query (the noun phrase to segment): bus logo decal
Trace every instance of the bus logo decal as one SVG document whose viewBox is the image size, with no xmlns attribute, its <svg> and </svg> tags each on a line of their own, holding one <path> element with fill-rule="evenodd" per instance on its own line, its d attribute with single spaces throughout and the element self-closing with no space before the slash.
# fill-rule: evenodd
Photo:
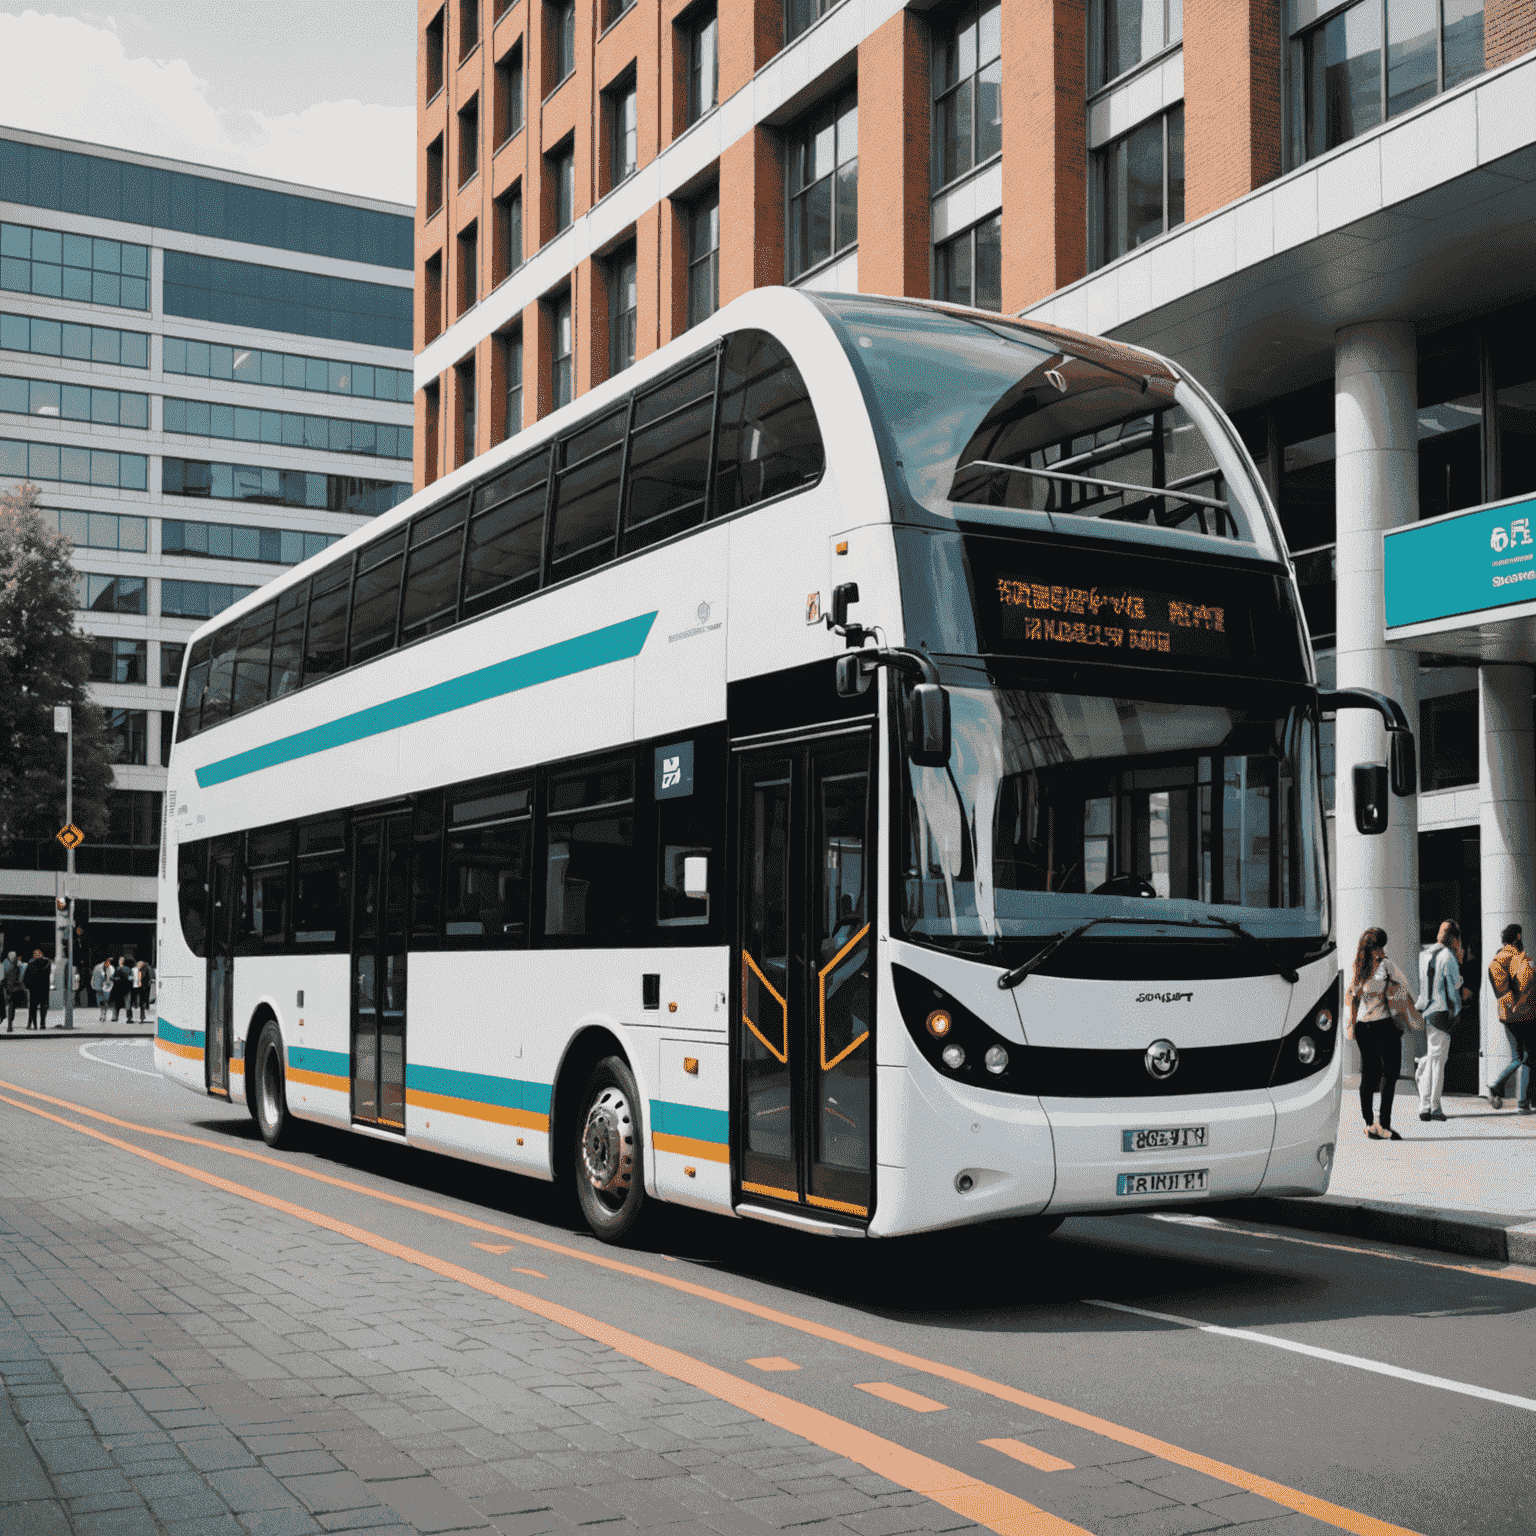
<svg viewBox="0 0 1536 1536">
<path fill-rule="evenodd" d="M 1175 1073 L 1179 1064 L 1179 1054 L 1175 1045 L 1169 1040 L 1161 1039 L 1155 1041 L 1147 1048 L 1144 1058 L 1144 1064 L 1149 1075 L 1158 1081 L 1165 1081 Z"/>
</svg>

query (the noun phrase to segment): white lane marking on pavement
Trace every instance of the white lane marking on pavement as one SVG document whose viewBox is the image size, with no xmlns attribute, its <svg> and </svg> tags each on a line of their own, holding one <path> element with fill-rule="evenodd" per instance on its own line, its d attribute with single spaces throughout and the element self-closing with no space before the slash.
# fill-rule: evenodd
<svg viewBox="0 0 1536 1536">
<path fill-rule="evenodd" d="M 97 1064 L 101 1064 L 142 1075 L 150 1076 L 159 1080 L 163 1080 L 161 1074 L 155 1071 L 140 1068 L 94 1055 L 88 1045 L 82 1044 L 79 1048 L 79 1054 L 85 1059 Z"/>
<path fill-rule="evenodd" d="M 1420 1372 L 1365 1358 L 1248 1330 L 1230 1328 L 1180 1316 L 1097 1299 L 1084 1299 L 1084 1304 L 1145 1317 L 1216 1335 L 1250 1341 L 1400 1379 L 1535 1412 L 1536 1400 Z"/>
</svg>

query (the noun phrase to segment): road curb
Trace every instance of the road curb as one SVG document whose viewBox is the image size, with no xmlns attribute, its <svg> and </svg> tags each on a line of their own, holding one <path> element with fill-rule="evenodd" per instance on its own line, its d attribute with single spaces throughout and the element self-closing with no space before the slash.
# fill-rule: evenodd
<svg viewBox="0 0 1536 1536">
<path fill-rule="evenodd" d="M 1480 1211 L 1452 1211 L 1401 1203 L 1336 1196 L 1307 1198 L 1257 1198 L 1224 1202 L 1211 1210 L 1239 1219 L 1420 1247 L 1471 1257 L 1536 1265 L 1536 1220 Z"/>
<path fill-rule="evenodd" d="M 13 1033 L 0 1028 L 0 1042 L 8 1041 L 57 1039 L 72 1040 L 150 1039 L 155 1037 L 155 1030 L 149 1027 L 136 1031 L 100 1031 L 80 1029 L 66 1030 L 54 1026 L 45 1031 L 16 1029 Z"/>
</svg>

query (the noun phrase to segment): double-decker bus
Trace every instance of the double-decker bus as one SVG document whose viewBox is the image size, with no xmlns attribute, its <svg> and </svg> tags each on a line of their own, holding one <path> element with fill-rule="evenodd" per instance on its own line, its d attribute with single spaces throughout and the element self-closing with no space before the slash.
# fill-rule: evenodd
<svg viewBox="0 0 1536 1536">
<path fill-rule="evenodd" d="M 1328 1187 L 1340 1096 L 1338 964 L 1331 930 L 1319 740 L 1324 708 L 1376 707 L 1395 733 L 1393 788 L 1409 788 L 1413 751 L 1400 710 L 1374 694 L 1320 696 L 1295 582 L 1262 483 L 1232 426 L 1197 383 L 1170 361 L 1128 346 L 937 303 L 760 289 L 230 608 L 196 633 L 186 659 L 168 788 L 160 899 L 159 1070 L 196 1091 L 244 1103 L 274 1145 L 298 1119 L 351 1129 L 571 1186 L 598 1236 L 621 1239 L 654 1199 L 836 1235 L 893 1235 L 1011 1216 L 1045 1231 L 1067 1214 Z M 1386 825 L 1385 764 L 1353 771 L 1361 830 Z"/>
</svg>

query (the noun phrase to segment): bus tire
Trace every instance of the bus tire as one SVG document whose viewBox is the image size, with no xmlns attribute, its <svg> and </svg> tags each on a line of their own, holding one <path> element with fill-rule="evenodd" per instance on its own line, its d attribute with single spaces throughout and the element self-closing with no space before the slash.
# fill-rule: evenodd
<svg viewBox="0 0 1536 1536">
<path fill-rule="evenodd" d="M 248 1091 L 252 1097 L 252 1112 L 264 1141 L 270 1146 L 278 1147 L 291 1140 L 292 1124 L 286 1101 L 286 1087 L 282 1038 L 277 1021 L 269 1019 L 264 1025 L 258 1038 L 248 1080 Z"/>
<path fill-rule="evenodd" d="M 581 1097 L 573 1144 L 575 1185 L 582 1213 L 594 1234 L 602 1241 L 616 1243 L 627 1239 L 641 1219 L 646 1200 L 644 1189 L 640 1100 L 636 1082 L 626 1062 L 618 1056 L 607 1056 L 594 1067 Z"/>
</svg>

